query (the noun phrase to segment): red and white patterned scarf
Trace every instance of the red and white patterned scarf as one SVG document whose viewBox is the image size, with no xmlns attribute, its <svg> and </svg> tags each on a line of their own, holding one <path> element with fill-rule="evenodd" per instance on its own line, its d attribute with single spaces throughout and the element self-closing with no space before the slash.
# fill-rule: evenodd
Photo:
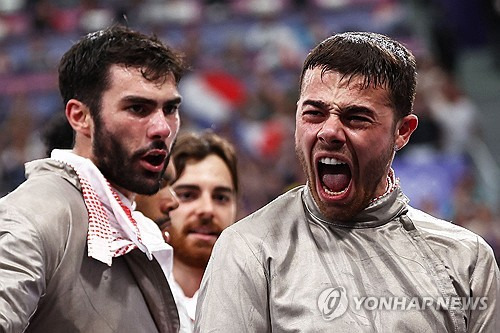
<svg viewBox="0 0 500 333">
<path fill-rule="evenodd" d="M 171 276 L 173 251 L 171 246 L 164 242 L 161 232 L 157 225 L 151 220 L 138 211 L 134 211 L 135 204 L 112 187 L 99 170 L 89 159 L 76 155 L 70 150 L 56 150 L 52 151 L 51 158 L 70 165 L 75 171 L 80 181 L 84 201 L 88 211 L 89 219 L 89 226 L 87 238 L 88 255 L 93 258 L 111 266 L 113 257 L 117 257 L 125 254 L 138 247 L 151 261 L 154 256 L 160 264 L 167 278 Z"/>
</svg>

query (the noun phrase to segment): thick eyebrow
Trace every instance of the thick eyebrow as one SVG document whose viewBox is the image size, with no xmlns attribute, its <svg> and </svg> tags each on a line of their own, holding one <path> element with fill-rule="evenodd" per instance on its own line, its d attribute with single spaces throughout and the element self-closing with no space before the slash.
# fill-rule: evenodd
<svg viewBox="0 0 500 333">
<path fill-rule="evenodd" d="M 139 96 L 129 95 L 131 96 L 125 96 L 123 99 L 124 102 L 128 102 L 136 104 L 142 104 L 151 106 L 155 106 L 158 104 L 155 100 Z M 181 97 L 177 97 L 166 101 L 163 105 L 166 106 L 177 105 L 181 103 L 182 99 Z"/>
<path fill-rule="evenodd" d="M 185 184 L 181 184 L 179 185 L 173 186 L 173 189 L 176 190 L 188 190 L 201 191 L 200 187 L 197 185 Z M 220 192 L 231 193 L 231 194 L 235 192 L 233 188 L 228 187 L 224 186 L 217 186 L 216 188 L 215 186 L 214 192 Z"/>
<path fill-rule="evenodd" d="M 182 100 L 182 98 L 181 97 L 177 97 L 175 98 L 174 98 L 165 102 L 164 105 L 164 106 L 169 105 L 177 105 L 181 104 Z"/>
<path fill-rule="evenodd" d="M 345 107 L 341 110 L 344 112 L 358 113 L 365 114 L 371 116 L 372 116 L 375 114 L 374 110 L 371 109 L 367 107 L 358 105 L 350 105 Z"/>
<path fill-rule="evenodd" d="M 173 188 L 175 190 L 192 190 L 199 191 L 200 189 L 200 187 L 196 185 L 185 184 L 182 184 L 178 185 L 174 185 Z"/>
<path fill-rule="evenodd" d="M 302 106 L 309 105 L 317 108 L 324 109 L 328 109 L 331 107 L 326 103 L 324 102 L 319 100 L 315 100 L 307 99 L 302 104 Z"/>
<path fill-rule="evenodd" d="M 343 113 L 348 112 L 352 112 L 365 114 L 369 116 L 373 116 L 375 114 L 374 110 L 371 109 L 367 107 L 360 105 L 348 105 L 348 106 L 341 108 L 341 109 Z M 309 99 L 302 102 L 303 106 L 308 105 L 312 106 L 319 109 L 326 110 L 330 109 L 330 106 L 326 103 L 320 100 L 313 100 Z"/>
<path fill-rule="evenodd" d="M 232 194 L 235 192 L 233 188 L 231 188 L 224 186 L 219 186 L 214 189 L 214 192 L 220 192 Z"/>
</svg>

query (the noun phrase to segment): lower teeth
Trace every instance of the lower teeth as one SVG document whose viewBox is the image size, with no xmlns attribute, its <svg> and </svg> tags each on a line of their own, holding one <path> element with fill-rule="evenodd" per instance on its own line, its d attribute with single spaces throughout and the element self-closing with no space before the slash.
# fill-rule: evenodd
<svg viewBox="0 0 500 333">
<path fill-rule="evenodd" d="M 323 186 L 323 189 L 327 194 L 332 195 L 340 195 L 346 192 L 348 188 L 346 188 L 343 190 L 339 192 L 334 192 L 328 189 L 327 187 Z"/>
</svg>

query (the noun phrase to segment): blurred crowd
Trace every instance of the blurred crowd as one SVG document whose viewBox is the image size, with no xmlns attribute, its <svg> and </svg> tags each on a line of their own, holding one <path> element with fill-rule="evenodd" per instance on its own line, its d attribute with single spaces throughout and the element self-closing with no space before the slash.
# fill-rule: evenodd
<svg viewBox="0 0 500 333">
<path fill-rule="evenodd" d="M 374 31 L 392 36 L 407 45 L 418 58 L 419 82 L 415 111 L 419 118 L 419 126 L 408 146 L 397 154 L 394 167 L 403 187 L 414 206 L 478 232 L 500 253 L 500 219 L 498 210 L 497 165 L 488 159 L 488 149 L 481 139 L 481 127 L 477 120 L 481 111 L 457 80 L 455 56 L 460 48 L 485 45 L 498 45 L 498 1 L 401 0 L 133 0 L 0 0 L 0 195 L 4 195 L 24 180 L 24 162 L 47 155 L 41 137 L 45 126 L 64 109 L 57 88 L 57 64 L 62 54 L 83 34 L 117 23 L 122 23 L 145 32 L 154 32 L 173 47 L 185 51 L 193 70 L 181 81 L 180 90 L 184 98 L 181 110 L 183 131 L 211 128 L 237 145 L 241 180 L 240 218 L 254 211 L 288 189 L 305 181 L 294 152 L 294 121 L 300 68 L 309 48 L 334 32 L 360 30 Z M 427 35 L 423 34 L 414 15 L 417 9 L 434 15 Z M 460 32 L 462 15 L 476 28 Z"/>
</svg>

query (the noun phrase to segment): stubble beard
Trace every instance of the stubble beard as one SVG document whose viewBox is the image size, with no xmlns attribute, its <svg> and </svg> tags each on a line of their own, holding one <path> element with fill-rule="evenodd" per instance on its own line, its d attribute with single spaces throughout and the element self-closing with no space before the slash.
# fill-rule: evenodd
<svg viewBox="0 0 500 333">
<path fill-rule="evenodd" d="M 199 246 L 191 241 L 187 241 L 184 237 L 180 237 L 174 233 L 170 232 L 171 239 L 170 244 L 174 250 L 174 255 L 176 259 L 182 262 L 186 265 L 192 267 L 198 268 L 205 269 L 208 263 L 213 246 L 203 246 L 203 248 Z"/>
<path fill-rule="evenodd" d="M 198 221 L 184 224 L 180 229 L 173 226 L 167 228 L 171 237 L 170 244 L 174 250 L 174 255 L 176 259 L 184 263 L 185 265 L 196 268 L 205 269 L 208 263 L 214 244 L 210 244 L 204 241 L 188 239 L 189 231 L 194 227 L 198 225 L 208 225 L 220 234 L 224 228 L 223 228 L 216 222 L 212 219 L 207 219 Z"/>
</svg>

